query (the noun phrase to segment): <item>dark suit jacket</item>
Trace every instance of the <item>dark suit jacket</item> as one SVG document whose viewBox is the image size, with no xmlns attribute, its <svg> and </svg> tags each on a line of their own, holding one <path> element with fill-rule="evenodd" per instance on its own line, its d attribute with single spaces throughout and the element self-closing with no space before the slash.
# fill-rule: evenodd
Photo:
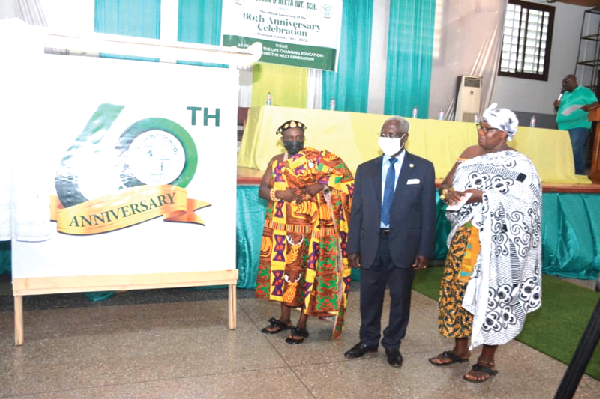
<svg viewBox="0 0 600 399">
<path fill-rule="evenodd" d="M 390 246 L 392 259 L 396 267 L 410 268 L 419 254 L 431 259 L 435 248 L 436 203 L 435 173 L 432 162 L 407 152 L 399 174 L 390 214 Z M 361 257 L 361 267 L 368 269 L 374 263 L 379 243 L 379 235 L 381 219 L 382 191 L 382 156 L 359 165 L 355 177 L 355 186 L 350 221 L 347 253 L 359 253 Z M 406 184 L 410 180 L 415 183 L 418 178 L 418 184 Z"/>
</svg>

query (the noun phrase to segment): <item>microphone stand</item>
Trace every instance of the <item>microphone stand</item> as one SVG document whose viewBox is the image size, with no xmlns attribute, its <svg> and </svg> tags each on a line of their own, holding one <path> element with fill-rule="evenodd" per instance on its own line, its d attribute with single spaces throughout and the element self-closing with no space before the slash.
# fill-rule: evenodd
<svg viewBox="0 0 600 399">
<path fill-rule="evenodd" d="M 600 339 L 600 298 L 589 321 L 589 323 L 580 341 L 572 360 L 567 369 L 556 394 L 555 399 L 571 399 L 575 392 L 584 373 L 586 367 Z M 600 293 L 600 272 L 595 284 L 595 291 Z"/>
</svg>

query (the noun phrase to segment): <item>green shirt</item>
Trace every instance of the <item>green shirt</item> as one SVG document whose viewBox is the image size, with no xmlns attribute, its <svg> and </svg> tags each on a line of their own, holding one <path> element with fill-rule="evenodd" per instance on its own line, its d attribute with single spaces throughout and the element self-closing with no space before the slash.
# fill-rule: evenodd
<svg viewBox="0 0 600 399">
<path fill-rule="evenodd" d="M 560 130 L 567 130 L 575 128 L 591 128 L 591 121 L 588 120 L 588 112 L 578 109 L 568 115 L 564 115 L 563 111 L 572 106 L 577 105 L 581 106 L 590 104 L 599 101 L 591 90 L 582 86 L 578 86 L 571 92 L 566 91 L 563 95 L 557 112 L 556 121 Z"/>
</svg>

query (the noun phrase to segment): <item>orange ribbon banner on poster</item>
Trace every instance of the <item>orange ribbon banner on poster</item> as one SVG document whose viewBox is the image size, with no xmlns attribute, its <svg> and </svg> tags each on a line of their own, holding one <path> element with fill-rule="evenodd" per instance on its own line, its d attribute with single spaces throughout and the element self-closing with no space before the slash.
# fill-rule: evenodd
<svg viewBox="0 0 600 399">
<path fill-rule="evenodd" d="M 178 186 L 166 185 L 150 185 L 131 188 L 118 195 L 105 196 L 76 205 L 65 209 L 56 195 L 51 197 L 50 209 L 52 221 L 56 221 L 58 232 L 75 235 L 90 235 L 113 231 L 163 216 L 165 221 L 174 222 L 184 222 L 204 225 L 203 221 L 194 211 L 209 206 L 208 202 L 187 198 L 187 190 Z"/>
</svg>

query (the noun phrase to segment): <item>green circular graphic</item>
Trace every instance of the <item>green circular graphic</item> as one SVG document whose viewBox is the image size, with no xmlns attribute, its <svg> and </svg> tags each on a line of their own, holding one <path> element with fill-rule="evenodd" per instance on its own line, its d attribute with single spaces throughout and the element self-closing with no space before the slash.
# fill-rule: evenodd
<svg viewBox="0 0 600 399">
<path fill-rule="evenodd" d="M 184 188 L 190 183 L 194 176 L 196 171 L 198 160 L 198 155 L 196 146 L 190 134 L 180 125 L 168 119 L 162 118 L 147 118 L 132 124 L 119 138 L 116 147 L 121 166 L 120 177 L 125 187 L 134 187 L 147 184 L 140 180 L 139 171 L 138 167 L 138 176 L 135 175 L 132 169 L 137 169 L 131 165 L 128 156 L 136 139 L 145 134 L 143 141 L 145 143 L 153 139 L 158 142 L 162 140 L 164 143 L 158 143 L 158 150 L 165 145 L 164 140 L 171 141 L 165 136 L 171 136 L 178 142 L 173 145 L 173 151 L 177 151 L 178 147 L 177 143 L 181 144 L 184 154 L 184 164 L 180 174 L 171 181 L 160 182 L 160 184 L 168 184 L 178 186 Z M 152 131 L 161 131 L 166 133 L 166 135 L 147 135 L 146 133 Z M 153 149 L 144 148 L 150 153 Z"/>
</svg>

